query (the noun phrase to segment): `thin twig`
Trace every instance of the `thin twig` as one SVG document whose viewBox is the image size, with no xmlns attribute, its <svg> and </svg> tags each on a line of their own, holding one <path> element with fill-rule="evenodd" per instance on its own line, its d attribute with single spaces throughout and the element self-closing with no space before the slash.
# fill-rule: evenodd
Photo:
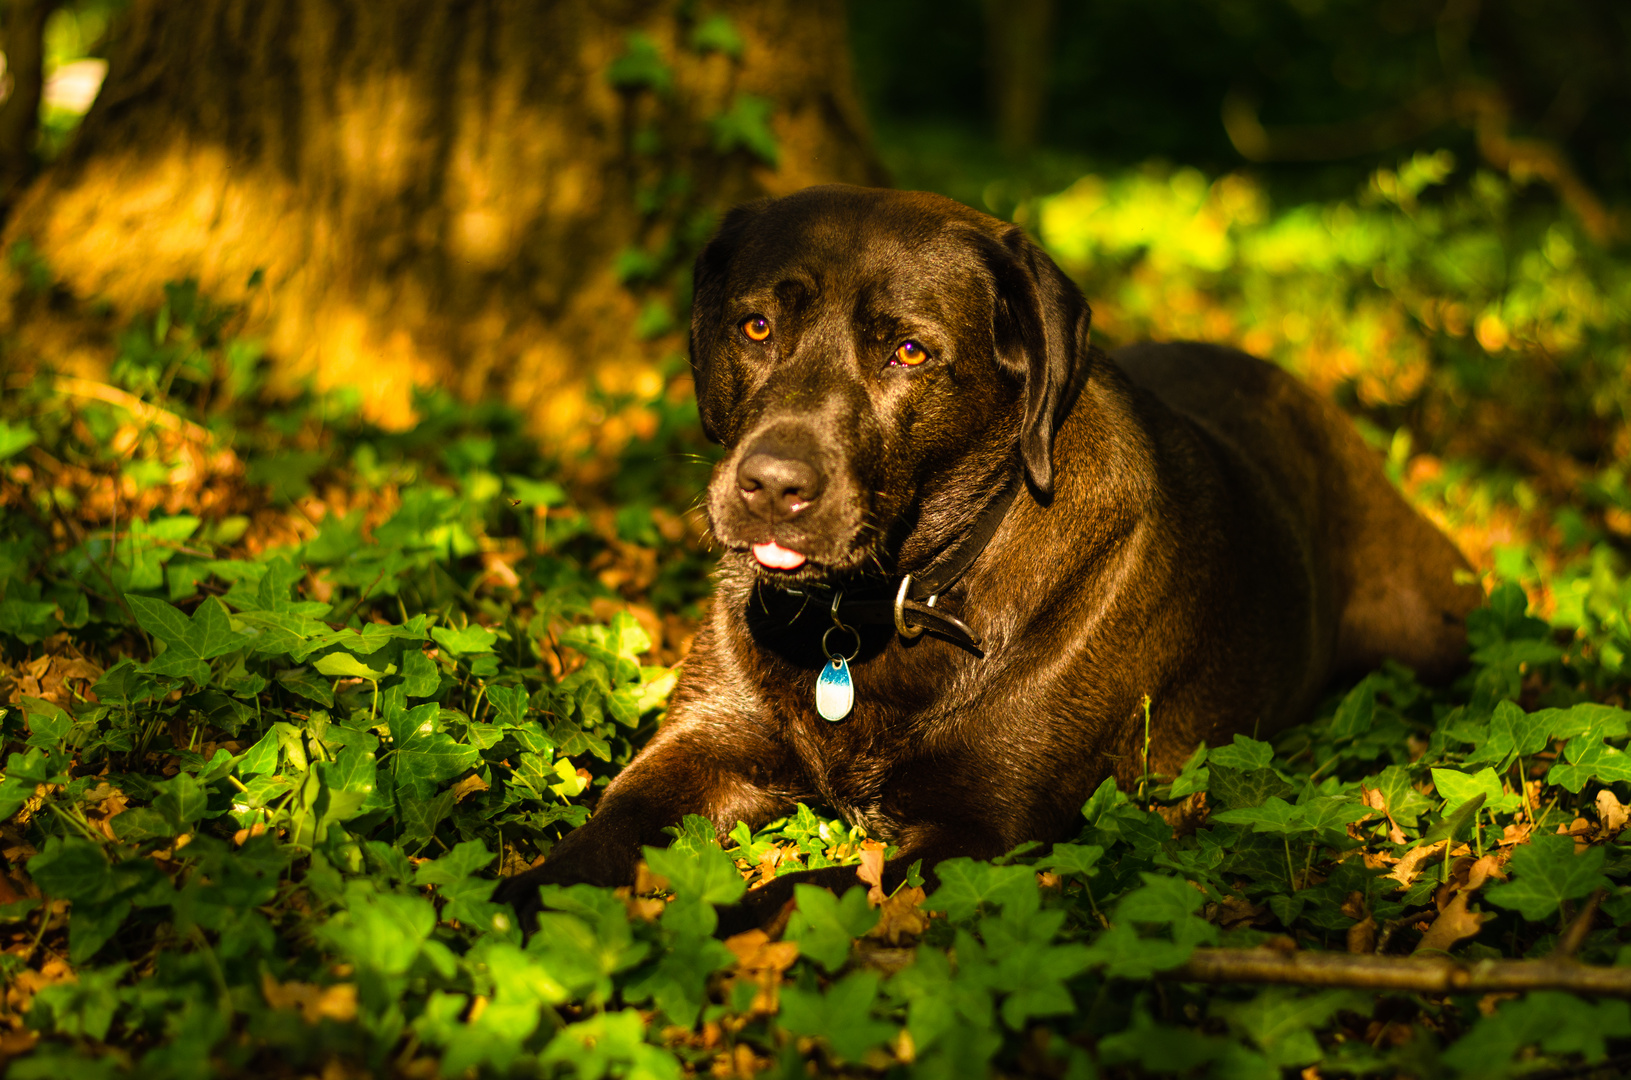
<svg viewBox="0 0 1631 1080">
<path fill-rule="evenodd" d="M 212 442 L 213 436 L 207 429 L 170 411 L 151 404 L 121 389 L 105 383 L 72 376 L 56 376 L 52 382 L 54 391 L 69 396 L 94 399 L 123 409 L 136 417 L 153 425 L 185 436 L 195 441 Z M 33 383 L 32 377 L 25 375 L 14 375 L 7 383 L 14 389 L 25 388 Z"/>
<path fill-rule="evenodd" d="M 1599 905 L 1606 895 L 1606 891 L 1599 887 L 1590 895 L 1567 927 L 1564 933 L 1551 953 L 1549 959 L 1561 961 L 1572 959 L 1583 943 L 1591 928 Z"/>
<path fill-rule="evenodd" d="M 1631 968 L 1586 965 L 1570 960 L 1490 960 L 1467 963 L 1454 960 L 1319 952 L 1284 952 L 1272 949 L 1200 949 L 1182 966 L 1165 975 L 1174 981 L 1216 983 L 1256 983 L 1446 994 L 1517 992 L 1548 989 L 1631 999 Z"/>
</svg>

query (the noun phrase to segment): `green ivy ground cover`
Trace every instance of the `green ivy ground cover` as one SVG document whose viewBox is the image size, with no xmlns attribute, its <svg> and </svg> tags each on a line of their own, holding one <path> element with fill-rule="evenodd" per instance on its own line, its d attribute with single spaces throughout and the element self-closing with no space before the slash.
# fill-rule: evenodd
<svg viewBox="0 0 1631 1080">
<path fill-rule="evenodd" d="M 0 416 L 0 730 L 6 762 L 0 793 L 1 1048 L 9 1077 L 316 1075 L 652 1077 L 840 1074 L 1279 1077 L 1285 1075 L 1490 1076 L 1609 1061 L 1631 1043 L 1631 1005 L 1564 994 L 1430 996 L 1330 988 L 1203 986 L 1169 976 L 1203 946 L 1492 958 L 1570 954 L 1589 964 L 1631 964 L 1631 856 L 1619 841 L 1631 795 L 1631 714 L 1618 709 L 1624 578 L 1606 546 L 1574 573 L 1553 624 L 1531 615 L 1523 588 L 1502 583 L 1472 622 L 1472 671 L 1451 689 L 1429 690 L 1390 667 L 1335 696 L 1316 721 L 1274 739 L 1200 748 L 1179 775 L 1093 795 L 1073 843 L 941 864 L 933 892 L 869 888 L 885 847 L 812 808 L 720 846 L 700 818 L 683 822 L 634 890 L 550 888 L 538 933 L 526 939 L 490 897 L 498 878 L 537 861 L 662 720 L 665 696 L 706 592 L 706 562 L 680 513 L 706 473 L 684 408 L 661 404 L 655 439 L 629 448 L 611 492 L 573 498 L 503 410 L 424 397 L 414 432 L 371 430 L 342 397 L 267 404 L 257 395 L 258 349 L 229 335 L 233 317 L 181 284 L 157 314 L 127 331 L 107 385 L 46 375 L 8 382 Z M 858 884 L 842 897 L 804 887 L 787 926 L 719 942 L 714 911 L 769 875 L 855 863 Z"/>
</svg>

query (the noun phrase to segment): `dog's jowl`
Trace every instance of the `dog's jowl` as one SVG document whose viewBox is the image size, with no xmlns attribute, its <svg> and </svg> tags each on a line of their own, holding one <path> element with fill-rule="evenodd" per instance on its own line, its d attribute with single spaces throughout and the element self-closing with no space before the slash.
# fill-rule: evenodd
<svg viewBox="0 0 1631 1080">
<path fill-rule="evenodd" d="M 1197 344 L 1142 345 L 1107 356 L 1089 347 L 1090 309 L 1078 290 L 1018 228 L 933 195 L 825 186 L 734 210 L 696 262 L 691 355 L 703 428 L 728 450 L 712 476 L 705 507 L 722 554 L 715 600 L 672 696 L 668 722 L 603 795 L 591 820 L 560 842 L 542 866 L 511 880 L 503 894 L 525 909 L 542 882 L 632 883 L 641 845 L 664 843 L 663 828 L 700 813 L 724 830 L 785 815 L 797 800 L 821 801 L 900 847 L 884 883 L 892 888 L 913 861 L 998 854 L 1025 840 L 1056 841 L 1076 832 L 1082 802 L 1108 774 L 1130 781 L 1142 768 L 1143 698 L 1150 699 L 1153 770 L 1174 773 L 1201 738 L 1213 745 L 1303 719 L 1332 677 L 1395 657 L 1430 678 L 1450 675 L 1464 655 L 1463 615 L 1481 599 L 1454 547 L 1400 498 L 1346 418 L 1272 365 L 1234 351 Z M 741 926 L 778 908 L 796 880 L 850 885 L 853 869 L 802 872 L 753 891 L 731 921 Z"/>
</svg>

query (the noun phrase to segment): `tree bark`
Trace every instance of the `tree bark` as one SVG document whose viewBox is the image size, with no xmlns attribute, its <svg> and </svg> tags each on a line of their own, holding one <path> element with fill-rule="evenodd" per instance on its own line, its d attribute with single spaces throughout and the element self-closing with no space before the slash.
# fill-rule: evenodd
<svg viewBox="0 0 1631 1080">
<path fill-rule="evenodd" d="M 51 12 L 59 6 L 60 0 L 10 0 L 3 6 L 3 37 L 6 63 L 5 80 L 8 85 L 5 101 L 0 106 L 0 205 L 4 204 L 34 172 L 34 144 L 38 129 L 38 117 L 44 85 L 44 26 Z"/>
<path fill-rule="evenodd" d="M 643 250 L 653 296 L 684 278 L 686 252 L 707 230 L 706 216 L 739 201 L 823 182 L 883 183 L 853 91 L 841 0 L 719 0 L 711 5 L 655 0 L 134 0 L 116 38 L 103 90 L 63 157 L 21 197 L 3 239 L 31 241 L 77 304 L 31 294 L 9 268 L 0 293 L 0 320 L 23 346 L 12 355 L 78 356 L 83 369 L 106 357 L 84 319 L 97 308 L 121 314 L 158 305 L 162 283 L 194 276 L 214 299 L 247 303 L 251 330 L 265 339 L 281 384 L 356 385 L 374 418 L 395 425 L 411 420 L 411 385 L 440 385 L 466 397 L 497 393 L 528 412 L 540 432 L 558 442 L 593 416 L 582 392 L 590 380 L 614 393 L 651 390 L 660 358 L 684 349 L 681 327 L 639 342 L 633 329 L 647 298 L 625 288 L 619 253 Z M 756 99 L 768 101 L 775 148 L 755 147 L 719 128 L 719 116 L 752 114 Z M 613 83 L 609 70 L 642 47 L 630 32 L 644 35 L 647 64 Z M 728 18 L 733 35 L 698 36 L 711 15 Z"/>
</svg>

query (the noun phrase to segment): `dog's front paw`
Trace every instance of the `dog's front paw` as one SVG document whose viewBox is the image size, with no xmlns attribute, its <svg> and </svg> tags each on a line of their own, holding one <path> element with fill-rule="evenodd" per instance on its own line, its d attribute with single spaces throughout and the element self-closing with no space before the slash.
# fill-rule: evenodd
<svg viewBox="0 0 1631 1080">
<path fill-rule="evenodd" d="M 778 937 L 785 927 L 794 907 L 792 882 L 785 879 L 779 879 L 758 888 L 750 890 L 736 903 L 717 908 L 718 926 L 715 932 L 717 937 L 726 938 L 755 929 L 765 930 L 772 938 Z"/>
<path fill-rule="evenodd" d="M 492 902 L 511 906 L 516 913 L 518 925 L 525 934 L 531 934 L 536 928 L 538 915 L 542 908 L 539 889 L 543 885 L 560 883 L 558 876 L 547 863 L 500 881 L 490 898 Z"/>
</svg>

